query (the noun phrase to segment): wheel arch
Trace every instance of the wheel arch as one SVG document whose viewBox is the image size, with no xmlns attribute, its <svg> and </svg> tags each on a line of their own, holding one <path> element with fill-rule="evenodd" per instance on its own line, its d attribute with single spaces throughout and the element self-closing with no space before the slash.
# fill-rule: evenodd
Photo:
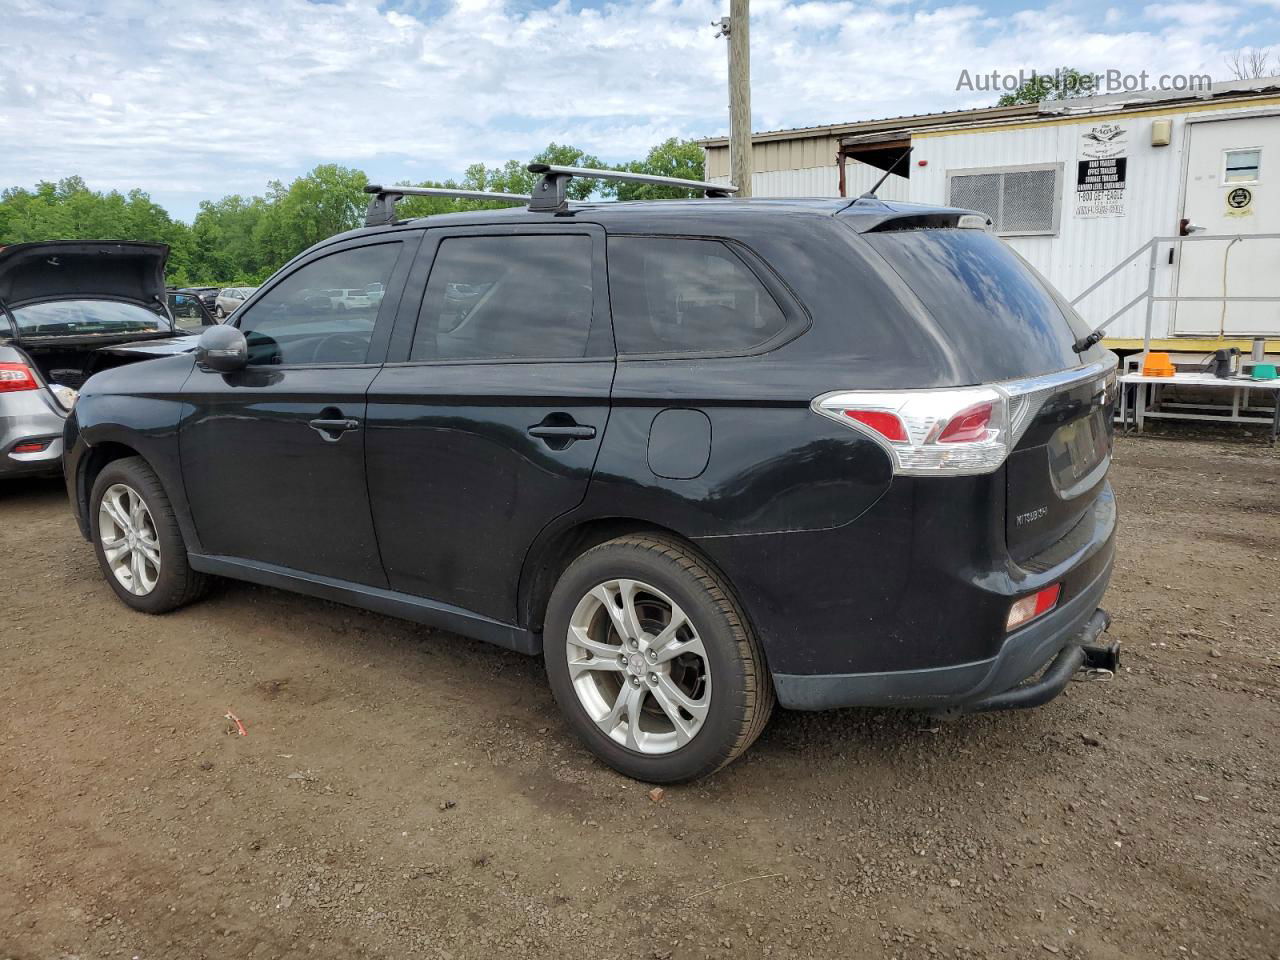
<svg viewBox="0 0 1280 960">
<path fill-rule="evenodd" d="M 105 441 L 87 448 L 86 452 L 79 462 L 75 485 L 77 514 L 82 532 L 87 539 L 90 530 L 89 517 L 89 496 L 98 476 L 111 463 L 118 460 L 141 455 L 134 447 L 120 441 Z"/>
<path fill-rule="evenodd" d="M 607 516 L 581 519 L 544 531 L 527 553 L 519 581 L 518 608 L 520 623 L 539 636 L 543 630 L 545 614 L 551 594 L 564 571 L 575 559 L 594 546 L 625 535 L 650 534 L 674 541 L 713 571 L 734 597 L 737 606 L 744 617 L 750 617 L 732 582 L 714 560 L 690 538 L 663 524 L 637 517 L 621 516 Z"/>
<path fill-rule="evenodd" d="M 201 547 L 187 504 L 180 471 L 176 462 L 168 462 L 169 449 L 158 445 L 155 438 L 115 426 L 108 432 L 102 424 L 88 430 L 82 430 L 78 443 L 84 448 L 77 461 L 74 488 L 76 492 L 76 515 L 86 540 L 90 535 L 90 496 L 98 476 L 111 463 L 131 457 L 138 457 L 154 472 L 174 511 L 184 543 L 188 550 L 198 553 Z M 85 436 L 86 432 L 94 438 L 90 444 Z"/>
</svg>

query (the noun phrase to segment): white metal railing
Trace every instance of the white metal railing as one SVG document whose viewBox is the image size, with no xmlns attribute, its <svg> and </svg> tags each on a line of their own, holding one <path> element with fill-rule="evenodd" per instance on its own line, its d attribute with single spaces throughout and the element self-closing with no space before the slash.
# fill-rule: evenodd
<svg viewBox="0 0 1280 960">
<path fill-rule="evenodd" d="M 1146 298 L 1147 303 L 1144 330 L 1143 357 L 1149 354 L 1154 307 L 1157 302 L 1216 302 L 1224 304 L 1234 302 L 1280 302 L 1280 296 L 1229 296 L 1225 294 L 1221 296 L 1157 296 L 1154 291 L 1160 245 L 1164 243 L 1181 244 L 1185 242 L 1220 241 L 1236 242 L 1254 240 L 1280 240 L 1280 233 L 1243 235 L 1211 235 L 1195 233 L 1186 236 L 1154 237 L 1145 243 L 1069 302 L 1074 307 L 1144 253 L 1149 251 L 1147 288 L 1116 311 L 1094 330 L 1095 335 Z"/>
</svg>

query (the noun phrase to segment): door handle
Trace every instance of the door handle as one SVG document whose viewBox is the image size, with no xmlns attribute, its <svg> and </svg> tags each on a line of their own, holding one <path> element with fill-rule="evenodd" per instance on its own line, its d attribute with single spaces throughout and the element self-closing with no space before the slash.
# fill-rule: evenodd
<svg viewBox="0 0 1280 960">
<path fill-rule="evenodd" d="M 551 450 L 562 451 L 578 440 L 588 440 L 596 437 L 596 430 L 594 426 L 576 423 L 568 413 L 549 413 L 541 423 L 528 427 L 528 435 L 541 439 Z"/>
<path fill-rule="evenodd" d="M 348 431 L 359 429 L 361 421 L 351 418 L 319 418 L 308 421 L 308 425 L 317 431 L 322 438 L 328 442 L 335 442 L 341 438 L 342 434 Z"/>
<path fill-rule="evenodd" d="M 537 425 L 529 428 L 528 433 L 532 436 L 545 439 L 558 439 L 567 440 L 590 439 L 596 435 L 596 429 L 588 425 Z"/>
</svg>

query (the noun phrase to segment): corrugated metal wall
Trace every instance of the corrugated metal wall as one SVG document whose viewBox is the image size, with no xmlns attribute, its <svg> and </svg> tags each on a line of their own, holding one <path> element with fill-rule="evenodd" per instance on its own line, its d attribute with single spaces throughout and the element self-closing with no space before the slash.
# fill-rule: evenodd
<svg viewBox="0 0 1280 960">
<path fill-rule="evenodd" d="M 835 169 L 835 158 L 839 148 L 839 139 L 831 136 L 811 136 L 792 139 L 774 140 L 754 143 L 752 153 L 753 169 L 757 173 L 828 167 Z M 706 159 L 705 172 L 708 179 L 722 183 L 729 175 L 729 151 L 726 145 L 705 148 Z"/>
<path fill-rule="evenodd" d="M 833 151 L 831 162 L 825 166 L 757 172 L 752 176 L 752 195 L 760 197 L 839 197 L 838 174 Z M 870 189 L 883 174 L 880 169 L 852 160 L 846 168 L 846 192 L 849 197 L 856 197 Z M 909 200 L 910 183 L 906 178 L 892 174 L 876 194 L 884 200 Z M 729 183 L 729 176 L 725 174 L 709 177 L 712 182 Z"/>
</svg>

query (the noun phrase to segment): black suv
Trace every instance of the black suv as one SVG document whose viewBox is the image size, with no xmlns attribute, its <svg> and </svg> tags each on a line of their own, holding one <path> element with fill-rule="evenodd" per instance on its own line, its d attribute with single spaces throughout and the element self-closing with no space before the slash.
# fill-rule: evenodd
<svg viewBox="0 0 1280 960">
<path fill-rule="evenodd" d="M 1098 606 L 1112 571 L 1116 509 L 1109 482 L 1116 365 L 1059 295 L 972 212 L 866 200 L 707 199 L 570 205 L 563 202 L 401 221 L 376 213 L 373 226 L 334 237 L 301 254 L 263 285 L 227 325 L 209 328 L 196 350 L 100 373 L 89 379 L 67 424 L 65 477 L 82 533 L 93 543 L 107 582 L 130 608 L 159 614 L 198 598 L 209 574 L 247 580 L 423 622 L 544 658 L 549 682 L 572 727 L 604 762 L 639 779 L 666 783 L 705 775 L 737 757 L 762 731 L 774 705 L 807 710 L 871 704 L 963 713 L 1047 702 L 1082 665 L 1115 667 L 1116 647 L 1098 641 L 1109 620 Z"/>
</svg>

